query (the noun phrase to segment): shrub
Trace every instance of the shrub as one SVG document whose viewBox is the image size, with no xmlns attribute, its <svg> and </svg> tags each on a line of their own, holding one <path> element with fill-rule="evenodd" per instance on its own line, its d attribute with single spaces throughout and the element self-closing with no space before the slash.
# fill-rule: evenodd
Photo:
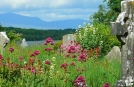
<svg viewBox="0 0 134 87">
<path fill-rule="evenodd" d="M 62 40 L 57 41 L 54 45 L 54 50 L 55 50 L 59 49 L 62 44 Z"/>
<path fill-rule="evenodd" d="M 109 52 L 112 47 L 116 45 L 116 46 L 120 46 L 120 43 L 114 35 L 113 37 L 110 33 L 110 29 L 109 26 L 102 24 L 98 24 L 93 26 L 93 25 L 88 24 L 84 24 L 84 27 L 79 27 L 77 31 L 76 29 L 77 40 L 82 46 L 84 48 L 89 50 L 95 48 L 100 47 L 101 51 L 101 55 L 105 55 Z"/>
</svg>

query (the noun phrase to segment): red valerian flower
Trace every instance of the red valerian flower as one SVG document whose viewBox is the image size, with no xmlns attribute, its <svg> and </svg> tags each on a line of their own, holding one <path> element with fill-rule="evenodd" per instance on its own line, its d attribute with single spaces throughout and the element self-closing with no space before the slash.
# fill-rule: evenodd
<svg viewBox="0 0 134 87">
<path fill-rule="evenodd" d="M 76 53 L 76 51 L 75 46 L 70 46 L 68 50 L 68 53 Z"/>
<path fill-rule="evenodd" d="M 68 65 L 67 63 L 62 63 L 60 66 L 60 68 L 62 68 L 66 69 Z"/>
<path fill-rule="evenodd" d="M 29 58 L 28 62 L 30 63 L 34 63 L 35 59 L 33 58 Z"/>
<path fill-rule="evenodd" d="M 21 55 L 19 58 L 20 63 L 21 62 L 23 61 L 23 57 Z"/>
<path fill-rule="evenodd" d="M 71 66 L 75 66 L 75 63 L 73 62 L 70 63 Z"/>
<path fill-rule="evenodd" d="M 36 68 L 33 66 L 31 69 L 31 73 L 35 74 L 36 72 Z"/>
<path fill-rule="evenodd" d="M 52 38 L 48 37 L 45 42 L 44 45 L 47 45 L 49 43 L 53 43 L 50 45 L 53 45 L 54 44 Z"/>
<path fill-rule="evenodd" d="M 80 61 L 86 61 L 86 54 L 81 54 L 78 59 Z"/>
<path fill-rule="evenodd" d="M 37 50 L 35 50 L 34 53 L 36 55 L 40 54 L 41 53 Z"/>
<path fill-rule="evenodd" d="M 53 50 L 52 48 L 45 48 L 44 50 L 49 52 Z"/>
<path fill-rule="evenodd" d="M 51 64 L 50 60 L 47 60 L 43 63 L 49 65 Z"/>
<path fill-rule="evenodd" d="M 74 84 L 74 86 L 77 87 L 87 87 L 87 85 L 85 81 L 85 78 L 83 76 L 79 76 L 75 79 Z"/>
<path fill-rule="evenodd" d="M 110 87 L 110 84 L 109 83 L 105 83 L 102 87 Z"/>
<path fill-rule="evenodd" d="M 13 46 L 12 48 L 11 46 L 9 49 L 10 52 L 13 52 L 14 50 Z"/>
<path fill-rule="evenodd" d="M 1 54 L 0 56 L 0 60 L 4 60 L 3 56 Z"/>
</svg>

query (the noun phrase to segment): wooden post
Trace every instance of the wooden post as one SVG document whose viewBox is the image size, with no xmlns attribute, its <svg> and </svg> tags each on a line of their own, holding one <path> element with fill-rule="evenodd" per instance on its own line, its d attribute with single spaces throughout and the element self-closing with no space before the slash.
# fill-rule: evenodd
<svg viewBox="0 0 134 87">
<path fill-rule="evenodd" d="M 121 52 L 121 75 L 120 79 L 116 82 L 115 87 L 133 87 L 134 84 L 131 82 L 134 82 L 134 16 L 133 18 L 134 14 L 134 0 L 124 0 L 126 1 L 121 1 L 121 12 L 118 17 L 116 21 L 117 22 L 111 22 L 111 32 L 112 34 L 117 36 L 118 40 L 120 41 L 122 45 Z"/>
</svg>

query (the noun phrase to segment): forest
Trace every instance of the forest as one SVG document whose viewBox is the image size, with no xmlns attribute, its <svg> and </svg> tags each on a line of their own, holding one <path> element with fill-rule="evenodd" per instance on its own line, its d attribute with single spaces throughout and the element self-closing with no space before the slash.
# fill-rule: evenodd
<svg viewBox="0 0 134 87">
<path fill-rule="evenodd" d="M 26 38 L 27 41 L 32 41 L 43 40 L 47 38 L 48 37 L 50 37 L 54 40 L 60 40 L 63 38 L 61 37 L 67 34 L 71 34 L 75 33 L 76 29 L 70 29 L 72 28 L 64 29 L 49 29 L 45 30 L 41 29 L 43 30 L 33 29 L 28 29 L 22 28 L 8 27 L 4 27 L 4 28 L 8 34 L 11 30 L 14 31 L 16 33 L 22 34 L 22 38 Z"/>
</svg>

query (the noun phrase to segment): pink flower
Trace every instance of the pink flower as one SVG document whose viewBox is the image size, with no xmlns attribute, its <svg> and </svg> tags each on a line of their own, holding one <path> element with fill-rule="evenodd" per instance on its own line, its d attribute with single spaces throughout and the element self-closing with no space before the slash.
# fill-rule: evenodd
<svg viewBox="0 0 134 87">
<path fill-rule="evenodd" d="M 86 54 L 81 54 L 78 59 L 80 61 L 86 61 Z"/>
<path fill-rule="evenodd" d="M 68 50 L 68 53 L 76 53 L 76 51 L 75 46 L 70 46 Z"/>
<path fill-rule="evenodd" d="M 62 68 L 66 69 L 68 65 L 67 63 L 62 63 L 60 66 L 60 68 Z"/>
<path fill-rule="evenodd" d="M 75 66 L 75 63 L 73 62 L 70 63 L 71 66 Z"/>
<path fill-rule="evenodd" d="M 54 45 L 54 42 L 51 42 L 51 45 Z"/>
<path fill-rule="evenodd" d="M 40 54 L 41 53 L 37 50 L 35 50 L 34 53 L 36 55 Z"/>
<path fill-rule="evenodd" d="M 33 53 L 29 55 L 31 56 L 29 57 L 35 56 L 35 54 Z"/>
<path fill-rule="evenodd" d="M 0 56 L 0 60 L 4 60 L 3 56 L 1 54 Z"/>
<path fill-rule="evenodd" d="M 28 62 L 30 63 L 34 63 L 35 59 L 33 58 L 29 58 Z"/>
<path fill-rule="evenodd" d="M 51 64 L 50 60 L 47 60 L 43 63 L 49 65 Z"/>
<path fill-rule="evenodd" d="M 74 84 L 74 86 L 79 87 L 86 87 L 87 86 L 85 82 L 85 78 L 83 76 L 79 76 L 75 79 Z"/>
<path fill-rule="evenodd" d="M 69 57 L 70 55 L 71 54 L 66 54 L 65 57 Z"/>
<path fill-rule="evenodd" d="M 105 83 L 102 87 L 110 87 L 110 84 L 109 83 Z"/>
<path fill-rule="evenodd" d="M 52 48 L 45 48 L 44 50 L 49 52 L 53 50 Z"/>
<path fill-rule="evenodd" d="M 21 61 L 22 63 L 23 58 L 21 55 L 19 58 L 20 63 Z"/>
<path fill-rule="evenodd" d="M 48 37 L 45 42 L 44 45 L 48 45 L 46 44 L 51 43 L 53 44 L 53 42 L 52 38 Z"/>
<path fill-rule="evenodd" d="M 31 73 L 35 74 L 36 72 L 36 68 L 34 67 L 31 68 Z"/>
<path fill-rule="evenodd" d="M 12 48 L 11 46 L 9 49 L 10 52 L 13 52 L 14 50 L 13 46 Z"/>
</svg>

